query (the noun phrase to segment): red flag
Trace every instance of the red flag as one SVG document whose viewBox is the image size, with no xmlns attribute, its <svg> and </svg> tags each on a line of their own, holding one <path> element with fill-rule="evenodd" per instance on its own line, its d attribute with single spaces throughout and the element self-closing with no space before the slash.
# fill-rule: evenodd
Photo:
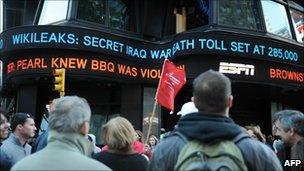
<svg viewBox="0 0 304 171">
<path fill-rule="evenodd" d="M 161 77 L 158 86 L 155 98 L 158 103 L 162 106 L 172 111 L 174 110 L 174 100 L 176 95 L 186 82 L 186 75 L 184 70 L 176 67 L 175 64 L 166 59 L 163 65 Z"/>
</svg>

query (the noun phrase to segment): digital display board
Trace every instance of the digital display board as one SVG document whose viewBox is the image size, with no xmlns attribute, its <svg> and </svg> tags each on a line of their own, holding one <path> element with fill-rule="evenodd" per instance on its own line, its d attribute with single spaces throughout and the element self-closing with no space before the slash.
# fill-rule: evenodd
<svg viewBox="0 0 304 171">
<path fill-rule="evenodd" d="M 111 78 L 119 80 L 123 79 L 131 81 L 137 80 L 143 82 L 156 82 L 160 78 L 161 72 L 161 64 L 156 65 L 152 63 L 140 64 L 134 61 L 130 60 L 117 59 L 112 57 L 103 56 L 94 54 L 82 53 L 78 54 L 74 53 L 64 53 L 56 54 L 52 55 L 52 52 L 46 51 L 46 55 L 34 55 L 36 54 L 29 55 L 13 56 L 7 59 L 4 69 L 7 78 L 29 75 L 38 75 L 47 74 L 51 75 L 53 69 L 58 68 L 66 68 L 66 75 L 84 76 L 88 77 L 92 76 L 104 78 Z"/>
<path fill-rule="evenodd" d="M 177 34 L 171 42 L 156 42 L 158 43 L 147 42 L 82 28 L 80 33 L 79 28 L 57 26 L 27 26 L 23 27 L 17 27 L 3 32 L 0 36 L 0 53 L 3 64 L 3 73 L 9 78 L 27 75 L 51 74 L 53 69 L 58 68 L 67 68 L 67 75 L 80 75 L 131 81 L 138 81 L 142 83 L 156 83 L 160 77 L 162 61 L 167 58 L 174 62 L 181 68 L 186 69 L 187 79 L 193 79 L 201 73 L 209 69 L 213 69 L 221 72 L 229 76 L 232 80 L 253 82 L 266 84 L 289 85 L 303 88 L 304 80 L 303 47 L 297 44 L 285 43 L 264 38 L 216 31 Z"/>
<path fill-rule="evenodd" d="M 304 88 L 304 67 L 278 63 L 272 62 L 263 61 L 254 59 L 244 59 L 239 57 L 233 58 L 226 56 L 209 56 L 202 58 L 194 57 L 190 57 L 191 59 L 184 58 L 178 61 L 179 65 L 181 63 L 184 65 L 187 72 L 187 78 L 195 78 L 199 74 L 209 69 L 212 69 L 223 73 L 233 80 L 237 81 L 250 82 L 260 83 L 265 84 L 275 84 L 280 86 L 283 85 L 295 86 L 299 88 Z"/>
<path fill-rule="evenodd" d="M 177 34 L 173 39 L 162 42 L 151 42 L 119 36 L 113 34 L 101 32 L 94 30 L 63 26 L 25 26 L 23 27 L 18 27 L 4 31 L 0 36 L 0 50 L 2 58 L 5 57 L 5 54 L 15 50 L 26 49 L 55 48 L 53 49 L 67 49 L 85 51 L 90 51 L 128 59 L 135 59 L 139 61 L 148 61 L 161 63 L 165 58 L 172 59 L 180 56 L 200 54 L 200 55 L 209 54 L 236 56 L 244 58 L 253 58 L 261 60 L 273 61 L 303 66 L 304 64 L 304 54 L 303 45 L 279 42 L 269 38 L 228 32 L 219 31 L 197 32 L 186 32 L 181 34 Z"/>
<path fill-rule="evenodd" d="M 95 76 L 103 78 L 110 78 L 118 80 L 140 81 L 142 83 L 156 83 L 160 77 L 161 73 L 161 64 L 152 64 L 150 63 L 140 64 L 133 61 L 123 60 L 119 60 L 110 57 L 69 54 L 71 55 L 31 56 L 27 57 L 23 56 L 11 58 L 4 67 L 4 71 L 7 75 L 8 78 L 13 77 L 27 75 L 51 74 L 53 69 L 58 68 L 66 68 L 66 74 L 69 75 Z M 212 69 L 224 73 L 233 80 L 266 84 L 289 85 L 304 88 L 304 67 L 295 66 L 288 64 L 273 63 L 252 59 L 234 58 L 219 56 L 205 56 L 203 57 L 196 55 L 180 59 L 175 62 L 178 67 L 183 69 L 186 71 L 187 79 L 189 80 L 193 79 L 201 73 L 207 70 Z"/>
</svg>

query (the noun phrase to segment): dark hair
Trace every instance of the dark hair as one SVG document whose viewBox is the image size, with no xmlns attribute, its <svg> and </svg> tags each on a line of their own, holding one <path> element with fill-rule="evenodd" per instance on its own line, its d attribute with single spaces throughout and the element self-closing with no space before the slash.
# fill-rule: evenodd
<svg viewBox="0 0 304 171">
<path fill-rule="evenodd" d="M 11 127 L 12 131 L 16 131 L 15 130 L 17 126 L 17 125 L 21 124 L 22 125 L 26 122 L 28 118 L 32 118 L 33 119 L 31 115 L 26 113 L 17 113 L 13 115 L 11 122 Z"/>
<path fill-rule="evenodd" d="M 304 115 L 302 112 L 295 110 L 283 110 L 276 113 L 275 113 L 274 117 L 273 122 L 279 121 L 281 124 L 284 131 L 286 132 L 293 128 L 295 132 L 299 134 L 300 136 L 304 136 Z"/>
<path fill-rule="evenodd" d="M 211 113 L 215 113 L 222 114 L 225 110 L 227 108 L 228 98 L 231 94 L 231 84 L 230 79 L 221 73 L 217 72 L 213 70 L 209 70 L 201 74 L 196 78 L 195 79 L 193 83 L 193 94 L 195 106 L 197 107 L 199 111 L 203 111 Z"/>
</svg>

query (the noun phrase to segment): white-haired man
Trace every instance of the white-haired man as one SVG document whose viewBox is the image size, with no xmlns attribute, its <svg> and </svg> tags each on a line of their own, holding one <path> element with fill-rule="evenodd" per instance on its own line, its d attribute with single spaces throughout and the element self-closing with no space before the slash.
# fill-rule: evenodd
<svg viewBox="0 0 304 171">
<path fill-rule="evenodd" d="M 91 110 L 86 100 L 76 96 L 66 96 L 53 100 L 53 107 L 50 112 L 49 121 L 49 126 L 50 130 L 48 139 L 48 143 L 46 147 L 40 151 L 32 155 L 25 158 L 13 166 L 12 170 L 112 170 L 105 165 L 86 156 L 92 152 L 92 144 L 85 137 L 87 136 L 89 129 L 89 123 L 91 115 Z"/>
<path fill-rule="evenodd" d="M 302 112 L 295 110 L 283 110 L 278 112 L 274 115 L 274 119 L 275 135 L 279 136 L 286 145 L 291 147 L 290 155 L 290 159 L 295 159 L 304 162 L 304 115 Z M 297 171 L 303 171 L 304 169 L 304 165 L 302 162 L 302 164 L 296 167 L 292 167 L 292 169 L 290 170 Z"/>
</svg>

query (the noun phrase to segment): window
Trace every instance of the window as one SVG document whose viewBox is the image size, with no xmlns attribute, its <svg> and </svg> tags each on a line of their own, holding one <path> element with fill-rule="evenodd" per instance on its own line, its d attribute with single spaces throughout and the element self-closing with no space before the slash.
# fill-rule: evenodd
<svg viewBox="0 0 304 171">
<path fill-rule="evenodd" d="M 236 0 L 232 1 L 226 0 L 219 0 L 219 16 L 218 21 L 219 19 L 219 24 L 237 27 L 249 29 L 261 29 L 261 24 L 257 3 L 259 1 L 253 0 Z"/>
<path fill-rule="evenodd" d="M 106 4 L 105 1 L 97 0 L 92 0 L 84 1 L 80 0 L 78 4 L 78 7 L 77 18 L 88 21 L 100 24 L 105 24 L 106 13 L 106 7 L 105 9 Z"/>
<path fill-rule="evenodd" d="M 56 1 L 45 0 L 43 4 L 43 7 L 40 16 L 39 20 L 38 25 L 44 25 L 59 21 L 64 20 L 67 18 L 68 4 L 69 1 L 68 0 L 64 0 Z"/>
<path fill-rule="evenodd" d="M 290 12 L 291 14 L 292 22 L 293 24 L 296 37 L 296 40 L 301 43 L 303 43 L 304 41 L 304 7 L 303 7 L 295 2 L 291 1 L 291 7 L 294 7 L 295 9 L 291 8 Z M 295 10 L 298 9 L 302 11 L 302 12 Z"/>
<path fill-rule="evenodd" d="M 296 37 L 297 41 L 303 43 L 304 41 L 304 13 L 302 13 L 298 11 L 294 10 L 289 11 L 291 12 L 292 21 L 294 26 Z"/>
<path fill-rule="evenodd" d="M 262 6 L 265 19 L 266 27 L 267 31 L 270 33 L 272 33 L 278 35 L 282 37 L 289 38 L 291 39 L 292 38 L 288 20 L 285 8 L 284 6 L 280 4 L 269 0 L 269 1 L 262 0 Z"/>
<path fill-rule="evenodd" d="M 105 25 L 113 28 L 125 30 L 129 30 L 129 9 L 125 3 L 124 3 L 120 0 L 86 0 L 88 1 L 79 0 L 78 5 L 77 18 L 83 20 L 92 22 Z"/>
<path fill-rule="evenodd" d="M 186 2 L 188 3 L 187 7 L 187 21 L 186 19 L 187 25 L 187 30 L 199 27 L 208 24 L 209 14 L 209 1 L 207 0 L 190 0 Z"/>
<path fill-rule="evenodd" d="M 1 11 L 3 15 L 3 30 L 17 26 L 19 26 L 23 25 L 23 19 L 25 11 L 24 10 L 25 2 L 23 1 L 13 1 L 5 0 L 0 3 L 3 3 L 3 12 Z M 2 28 L 2 25 L 1 26 Z"/>
<path fill-rule="evenodd" d="M 109 26 L 113 28 L 126 30 L 128 29 L 129 19 L 129 14 L 128 9 L 126 5 L 120 1 L 116 0 L 109 0 Z"/>
<path fill-rule="evenodd" d="M 303 0 L 301 4 L 300 0 L 297 1 L 299 2 L 289 1 L 291 7 L 294 8 L 295 8 L 301 11 L 304 11 L 304 4 Z"/>
</svg>

